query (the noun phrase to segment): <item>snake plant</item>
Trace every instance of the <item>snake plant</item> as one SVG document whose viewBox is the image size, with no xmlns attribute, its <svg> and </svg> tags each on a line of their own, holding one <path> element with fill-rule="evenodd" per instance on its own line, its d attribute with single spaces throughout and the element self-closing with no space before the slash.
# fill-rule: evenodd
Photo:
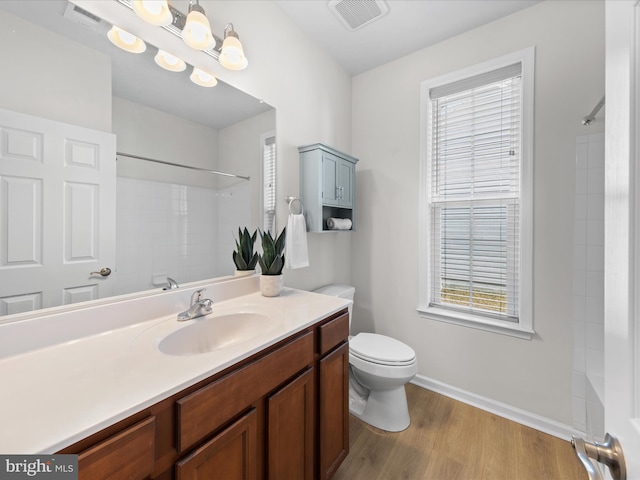
<svg viewBox="0 0 640 480">
<path fill-rule="evenodd" d="M 286 226 L 275 240 L 269 231 L 264 232 L 260 232 L 262 243 L 262 253 L 258 258 L 262 271 L 262 275 L 280 275 L 284 266 L 284 252 L 286 233 Z"/>
<path fill-rule="evenodd" d="M 254 244 L 257 238 L 257 230 L 251 235 L 245 226 L 244 231 L 239 228 L 238 231 L 238 239 L 236 239 L 236 245 L 237 249 L 233 253 L 233 260 L 236 266 L 237 270 L 254 270 L 258 261 L 258 254 L 254 250 Z"/>
</svg>

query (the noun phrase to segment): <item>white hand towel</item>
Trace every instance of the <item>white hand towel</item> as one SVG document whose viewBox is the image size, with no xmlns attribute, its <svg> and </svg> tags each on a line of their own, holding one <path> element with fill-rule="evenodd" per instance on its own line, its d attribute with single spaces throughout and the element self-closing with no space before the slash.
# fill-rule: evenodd
<svg viewBox="0 0 640 480">
<path fill-rule="evenodd" d="M 309 266 L 306 225 L 304 214 L 290 214 L 288 218 L 285 248 L 285 267 L 289 269 L 295 269 Z"/>
<path fill-rule="evenodd" d="M 327 220 L 327 227 L 332 230 L 350 230 L 352 227 L 352 223 L 351 219 L 347 218 L 339 218 L 329 217 Z"/>
</svg>

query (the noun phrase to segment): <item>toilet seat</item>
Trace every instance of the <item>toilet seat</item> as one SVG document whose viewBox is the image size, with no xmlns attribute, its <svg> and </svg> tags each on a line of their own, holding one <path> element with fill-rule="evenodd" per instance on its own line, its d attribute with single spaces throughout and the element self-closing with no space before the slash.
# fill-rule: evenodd
<svg viewBox="0 0 640 480">
<path fill-rule="evenodd" d="M 393 338 L 378 334 L 368 333 L 359 333 L 349 341 L 349 346 L 350 354 L 364 361 L 380 365 L 391 366 L 407 366 L 416 362 L 416 358 L 415 353 L 412 348 L 401 342 Z"/>
</svg>

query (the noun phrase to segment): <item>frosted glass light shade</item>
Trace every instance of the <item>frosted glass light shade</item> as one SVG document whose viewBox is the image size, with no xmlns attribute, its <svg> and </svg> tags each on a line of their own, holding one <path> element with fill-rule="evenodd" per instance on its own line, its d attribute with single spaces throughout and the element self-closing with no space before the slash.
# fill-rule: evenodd
<svg viewBox="0 0 640 480">
<path fill-rule="evenodd" d="M 196 67 L 194 67 L 191 75 L 190 76 L 191 81 L 200 86 L 207 87 L 213 87 L 217 85 L 217 79 L 212 75 Z"/>
<path fill-rule="evenodd" d="M 161 26 L 169 26 L 173 21 L 173 17 L 168 5 L 167 0 L 132 0 L 131 3 L 132 8 L 139 17 L 151 24 Z"/>
<path fill-rule="evenodd" d="M 146 49 L 146 44 L 139 38 L 114 25 L 113 25 L 107 34 L 108 37 L 111 42 L 118 47 L 130 53 L 143 53 Z"/>
<path fill-rule="evenodd" d="M 180 72 L 186 70 L 186 63 L 182 60 L 167 52 L 159 49 L 154 59 L 157 65 L 169 71 L 176 72 Z"/>
<path fill-rule="evenodd" d="M 209 50 L 215 47 L 216 42 L 212 34 L 209 22 L 204 14 L 196 10 L 191 10 L 188 15 L 182 34 L 184 42 L 191 47 L 198 50 Z"/>
<path fill-rule="evenodd" d="M 224 41 L 219 58 L 219 63 L 225 67 L 225 68 L 233 70 L 242 70 L 246 68 L 248 64 L 248 61 L 244 54 L 243 48 L 238 38 L 232 35 L 227 35 Z"/>
</svg>

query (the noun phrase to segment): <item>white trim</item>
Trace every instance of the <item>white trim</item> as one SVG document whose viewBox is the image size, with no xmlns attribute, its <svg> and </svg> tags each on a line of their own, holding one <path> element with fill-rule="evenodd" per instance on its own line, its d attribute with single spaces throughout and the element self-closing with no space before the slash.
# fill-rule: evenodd
<svg viewBox="0 0 640 480">
<path fill-rule="evenodd" d="M 638 82 L 640 75 L 640 0 L 633 6 L 633 38 L 631 44 L 631 61 L 630 72 L 631 78 L 630 105 L 631 109 L 630 122 L 630 134 L 629 138 L 631 159 L 630 164 L 630 174 L 633 179 L 632 186 L 633 195 L 632 210 L 634 214 L 630 215 L 631 247 L 633 266 L 631 277 L 632 289 L 635 293 L 630 299 L 630 312 L 634 321 L 630 340 L 633 346 L 633 365 L 640 365 L 640 306 L 637 300 L 640 293 L 640 258 L 637 247 L 637 241 L 640 237 L 640 194 L 638 194 L 640 183 L 640 168 L 636 165 L 640 157 L 640 134 L 637 129 L 640 124 L 640 86 Z M 633 410 L 630 422 L 640 439 L 640 370 L 636 368 L 632 372 L 633 394 Z"/>
<path fill-rule="evenodd" d="M 581 436 L 585 434 L 570 426 L 519 408 L 458 388 L 428 377 L 418 374 L 414 378 L 410 383 L 456 400 L 515 422 L 554 436 L 567 441 L 571 440 L 573 435 Z"/>
<path fill-rule="evenodd" d="M 529 47 L 510 54 L 436 77 L 421 82 L 420 99 L 420 126 L 427 129 L 426 134 L 420 134 L 420 159 L 419 178 L 420 182 L 419 203 L 419 247 L 418 310 L 421 316 L 435 320 L 452 323 L 526 339 L 530 339 L 534 333 L 533 326 L 533 182 L 534 140 L 533 136 L 534 120 L 534 73 L 535 47 Z M 431 222 L 429 204 L 431 183 L 429 163 L 431 148 L 432 127 L 431 122 L 431 103 L 429 99 L 429 89 L 501 68 L 516 63 L 522 63 L 522 154 L 520 196 L 520 284 L 518 323 L 499 320 L 486 320 L 478 316 L 452 314 L 443 314 L 442 309 L 434 309 L 430 306 L 430 254 L 431 248 L 429 231 Z"/>
<path fill-rule="evenodd" d="M 434 307 L 428 307 L 423 310 L 419 307 L 417 310 L 421 316 L 433 320 L 482 330 L 528 340 L 532 338 L 535 333 L 534 329 L 528 328 L 517 322 L 511 322 L 479 316 L 451 310 Z"/>
</svg>

